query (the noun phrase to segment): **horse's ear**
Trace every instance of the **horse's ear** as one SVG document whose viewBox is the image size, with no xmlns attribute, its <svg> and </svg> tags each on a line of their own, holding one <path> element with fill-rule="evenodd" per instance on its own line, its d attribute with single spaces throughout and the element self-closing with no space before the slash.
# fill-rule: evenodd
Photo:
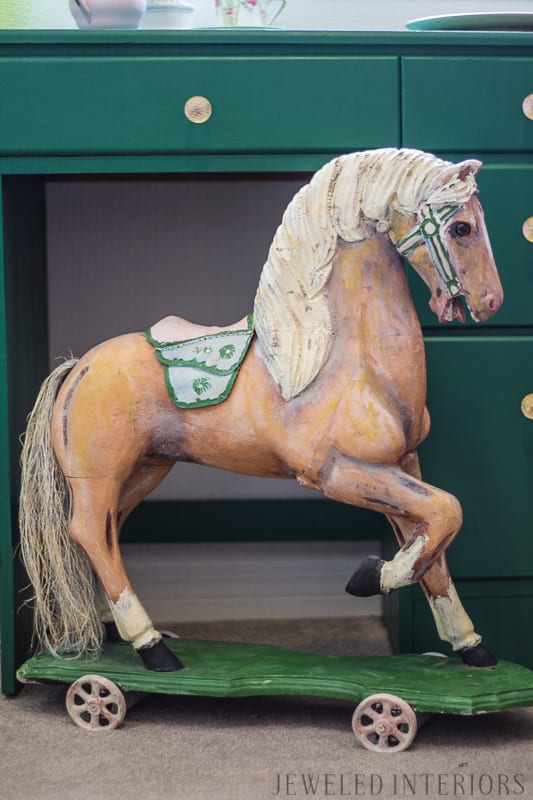
<svg viewBox="0 0 533 800">
<path fill-rule="evenodd" d="M 456 164 L 451 164 L 443 170 L 440 176 L 441 184 L 444 185 L 452 181 L 454 178 L 463 181 L 465 181 L 469 174 L 475 176 L 479 171 L 483 165 L 481 161 L 474 159 L 469 159 Z"/>
<path fill-rule="evenodd" d="M 483 165 L 482 162 L 476 159 L 468 159 L 455 166 L 459 168 L 458 176 L 461 180 L 465 180 L 468 174 L 475 176 L 479 171 Z"/>
</svg>

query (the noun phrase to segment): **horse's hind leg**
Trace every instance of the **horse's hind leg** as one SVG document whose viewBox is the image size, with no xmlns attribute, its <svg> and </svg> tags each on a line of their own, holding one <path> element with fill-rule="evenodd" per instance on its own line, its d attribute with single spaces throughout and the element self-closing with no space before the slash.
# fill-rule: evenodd
<svg viewBox="0 0 533 800">
<path fill-rule="evenodd" d="M 69 525 L 70 536 L 83 548 L 105 592 L 113 618 L 121 638 L 131 643 L 149 669 L 160 671 L 170 671 L 182 668 L 179 660 L 169 651 L 134 591 L 125 570 L 118 543 L 119 531 L 123 518 L 130 509 L 123 506 L 120 501 L 120 491 L 117 481 L 109 478 L 80 478 L 70 477 L 69 481 L 71 492 L 71 503 L 72 513 Z"/>
<path fill-rule="evenodd" d="M 126 482 L 121 491 L 117 516 L 117 541 L 120 536 L 122 527 L 128 516 L 147 494 L 153 490 L 170 471 L 172 464 L 168 465 L 150 466 L 141 466 L 137 468 Z M 99 581 L 96 586 L 96 604 L 99 618 L 105 628 L 107 641 L 118 641 L 122 639 L 112 611 L 111 603 Z"/>
</svg>

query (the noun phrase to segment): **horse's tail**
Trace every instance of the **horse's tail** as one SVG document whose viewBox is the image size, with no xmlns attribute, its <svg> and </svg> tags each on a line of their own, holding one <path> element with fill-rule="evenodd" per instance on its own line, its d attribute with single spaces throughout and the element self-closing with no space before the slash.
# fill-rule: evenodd
<svg viewBox="0 0 533 800">
<path fill-rule="evenodd" d="M 34 590 L 34 642 L 41 648 L 47 649 L 56 656 L 94 652 L 100 648 L 102 635 L 96 607 L 93 574 L 84 552 L 69 536 L 68 529 L 70 509 L 68 484 L 54 454 L 51 437 L 51 418 L 58 390 L 68 374 L 77 363 L 77 359 L 69 359 L 60 364 L 44 381 L 30 416 L 23 442 L 21 461 L 22 474 L 19 519 L 22 557 Z"/>
</svg>

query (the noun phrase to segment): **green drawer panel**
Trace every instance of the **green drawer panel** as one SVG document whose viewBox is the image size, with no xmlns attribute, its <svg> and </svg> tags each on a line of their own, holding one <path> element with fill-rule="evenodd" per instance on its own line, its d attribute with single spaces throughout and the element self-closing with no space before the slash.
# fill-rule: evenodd
<svg viewBox="0 0 533 800">
<path fill-rule="evenodd" d="M 399 60 L 395 57 L 333 58 L 135 58 L 75 58 L 7 58 L 0 61 L 0 154 L 46 153 L 85 154 L 119 153 L 326 152 L 399 144 Z M 209 98 L 214 112 L 205 124 L 188 122 L 183 111 L 187 98 L 198 95 Z"/>
<path fill-rule="evenodd" d="M 423 57 L 407 57 L 402 60 L 404 145 L 432 150 L 489 150 L 502 152 L 508 150 L 533 150 L 533 121 L 527 119 L 522 112 L 522 100 L 533 91 L 533 58 L 497 58 L 457 57 L 453 58 Z"/>
<path fill-rule="evenodd" d="M 525 220 L 533 215 L 533 156 L 529 162 L 510 164 L 496 164 L 486 163 L 478 175 L 478 185 L 496 262 L 504 290 L 504 302 L 501 308 L 490 321 L 491 325 L 533 326 L 533 244 L 527 241 L 522 232 L 522 227 Z"/>
<path fill-rule="evenodd" d="M 455 494 L 462 503 L 464 515 L 462 530 L 447 551 L 452 572 L 457 577 L 524 577 L 533 575 L 533 422 L 522 415 L 520 407 L 522 397 L 533 391 L 533 337 L 505 337 L 430 338 L 427 342 L 428 377 L 428 406 L 433 421 L 428 440 L 419 448 L 424 479 Z"/>
<path fill-rule="evenodd" d="M 525 220 L 533 215 L 533 156 L 530 162 L 526 159 L 513 163 L 491 163 L 488 157 L 477 177 L 480 199 L 484 209 L 487 226 L 504 291 L 505 298 L 501 309 L 487 322 L 480 326 L 467 316 L 467 325 L 475 327 L 481 335 L 487 326 L 533 326 L 533 244 L 527 241 L 522 234 L 522 226 Z M 409 269 L 409 279 L 420 320 L 424 326 L 438 326 L 437 319 L 428 307 L 429 293 L 423 282 Z M 464 325 L 456 323 L 444 326 L 459 334 Z M 444 155 L 456 161 L 461 158 Z"/>
</svg>

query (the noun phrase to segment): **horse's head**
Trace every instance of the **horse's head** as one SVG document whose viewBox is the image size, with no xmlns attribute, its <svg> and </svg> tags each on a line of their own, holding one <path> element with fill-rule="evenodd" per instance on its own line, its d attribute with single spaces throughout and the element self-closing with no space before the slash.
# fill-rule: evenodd
<svg viewBox="0 0 533 800">
<path fill-rule="evenodd" d="M 497 311 L 503 300 L 503 293 L 485 224 L 483 211 L 475 192 L 463 204 L 424 205 L 413 215 L 396 209 L 391 216 L 391 238 L 398 252 L 405 257 L 430 289 L 431 296 L 429 304 L 441 323 L 455 320 L 465 322 L 465 314 L 461 297 L 464 299 L 473 320 L 477 322 L 485 321 Z M 470 160 L 451 166 L 442 172 L 443 186 L 456 180 L 460 182 L 475 174 L 482 165 L 479 161 Z"/>
</svg>

